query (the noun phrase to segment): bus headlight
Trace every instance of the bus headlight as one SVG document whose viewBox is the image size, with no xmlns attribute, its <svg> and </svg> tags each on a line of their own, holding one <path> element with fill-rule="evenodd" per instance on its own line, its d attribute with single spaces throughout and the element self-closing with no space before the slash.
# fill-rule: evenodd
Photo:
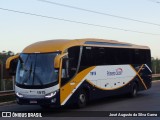
<svg viewBox="0 0 160 120">
<path fill-rule="evenodd" d="M 16 92 L 16 95 L 21 98 L 24 96 L 20 93 Z"/>
<path fill-rule="evenodd" d="M 50 93 L 45 95 L 45 98 L 50 98 L 56 95 L 57 91 L 53 92 Z"/>
</svg>

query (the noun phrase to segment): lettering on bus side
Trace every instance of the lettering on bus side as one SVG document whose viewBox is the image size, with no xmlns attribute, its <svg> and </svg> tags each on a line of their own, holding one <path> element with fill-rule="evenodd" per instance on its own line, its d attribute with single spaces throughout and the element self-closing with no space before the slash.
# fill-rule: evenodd
<svg viewBox="0 0 160 120">
<path fill-rule="evenodd" d="M 114 71 L 107 71 L 107 76 L 113 76 L 118 75 L 122 75 L 123 71 L 123 69 L 122 68 L 118 68 Z"/>
</svg>

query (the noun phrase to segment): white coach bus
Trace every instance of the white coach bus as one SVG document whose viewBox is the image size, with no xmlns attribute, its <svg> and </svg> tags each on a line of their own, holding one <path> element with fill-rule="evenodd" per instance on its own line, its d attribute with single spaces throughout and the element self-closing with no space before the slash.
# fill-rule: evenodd
<svg viewBox="0 0 160 120">
<path fill-rule="evenodd" d="M 32 44 L 28 46 L 18 55 L 8 58 L 6 63 L 6 67 L 12 75 L 16 74 L 15 90 L 17 102 L 19 104 L 39 105 L 43 107 L 57 106 L 61 106 L 71 104 L 75 104 L 80 107 L 84 107 L 88 101 L 105 97 L 107 96 L 123 94 L 128 94 L 133 97 L 136 96 L 138 91 L 150 89 L 151 85 L 152 74 L 151 67 L 151 59 L 150 50 L 147 46 L 143 46 L 111 40 L 95 39 L 88 39 L 64 40 L 53 40 L 43 41 Z"/>
</svg>

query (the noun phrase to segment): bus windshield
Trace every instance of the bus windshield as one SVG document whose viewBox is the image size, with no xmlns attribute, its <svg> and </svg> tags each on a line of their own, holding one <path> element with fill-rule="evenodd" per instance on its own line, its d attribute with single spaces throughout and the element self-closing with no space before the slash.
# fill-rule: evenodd
<svg viewBox="0 0 160 120">
<path fill-rule="evenodd" d="M 21 53 L 23 54 L 20 54 L 19 60 L 17 68 L 16 77 L 16 83 L 23 85 L 31 85 L 29 86 L 36 85 L 45 85 L 56 82 L 58 79 L 58 70 L 55 70 L 54 67 L 54 58 L 60 53 L 39 53 L 27 54 Z"/>
</svg>

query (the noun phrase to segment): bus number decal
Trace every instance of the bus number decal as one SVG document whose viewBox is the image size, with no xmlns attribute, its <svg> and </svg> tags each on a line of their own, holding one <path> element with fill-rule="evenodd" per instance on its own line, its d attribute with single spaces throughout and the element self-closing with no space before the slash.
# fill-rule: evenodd
<svg viewBox="0 0 160 120">
<path fill-rule="evenodd" d="M 45 93 L 45 91 L 37 91 L 37 94 L 44 95 Z"/>
<path fill-rule="evenodd" d="M 96 75 L 96 71 L 93 71 L 91 72 L 90 73 L 91 76 Z"/>
</svg>

